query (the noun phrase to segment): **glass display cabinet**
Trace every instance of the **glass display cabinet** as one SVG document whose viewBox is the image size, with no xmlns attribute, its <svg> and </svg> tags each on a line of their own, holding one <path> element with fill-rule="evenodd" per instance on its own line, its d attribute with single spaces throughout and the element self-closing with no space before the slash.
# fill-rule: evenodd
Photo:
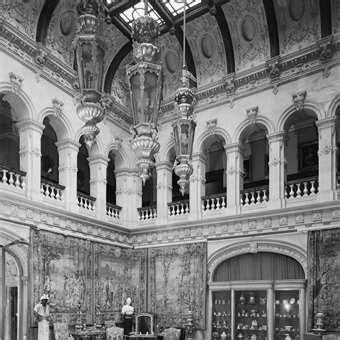
<svg viewBox="0 0 340 340">
<path fill-rule="evenodd" d="M 235 291 L 235 298 L 235 334 L 237 339 L 262 340 L 268 339 L 267 304 L 267 293 L 264 289 L 263 291 Z"/>
<path fill-rule="evenodd" d="M 299 290 L 294 290 L 280 291 L 275 291 L 275 339 L 280 340 L 296 340 L 300 339 L 300 320 L 299 305 L 300 304 L 299 297 Z"/>
<path fill-rule="evenodd" d="M 222 339 L 225 340 L 231 340 L 231 291 L 223 291 L 221 292 L 214 292 L 213 295 L 212 329 L 212 340 L 218 340 Z"/>
</svg>

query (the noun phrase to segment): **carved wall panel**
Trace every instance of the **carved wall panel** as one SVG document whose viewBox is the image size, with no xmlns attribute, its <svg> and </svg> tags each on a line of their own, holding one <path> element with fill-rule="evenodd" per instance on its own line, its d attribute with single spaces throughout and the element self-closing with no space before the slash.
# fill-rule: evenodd
<svg viewBox="0 0 340 340">
<path fill-rule="evenodd" d="M 332 11 L 332 21 L 333 27 L 332 29 L 333 33 L 339 33 L 340 31 L 340 2 L 337 0 L 331 0 L 331 4 L 332 8 L 331 13 Z"/>
<path fill-rule="evenodd" d="M 325 324 L 324 328 L 330 331 L 340 332 L 340 288 L 339 284 L 340 280 L 340 228 L 326 230 L 309 232 L 308 237 L 308 260 L 309 294 L 309 316 L 308 329 L 316 328 L 314 317 L 316 313 L 321 312 L 325 314 Z"/>
<path fill-rule="evenodd" d="M 0 0 L 0 17 L 2 16 L 9 22 L 14 26 L 34 40 L 36 36 L 36 27 L 40 12 L 45 1 L 43 0 L 21 1 L 23 0 Z"/>
<path fill-rule="evenodd" d="M 229 27 L 234 49 L 235 63 L 236 72 L 242 70 L 262 64 L 268 59 L 270 58 L 270 49 L 266 18 L 263 4 L 256 0 L 233 0 L 222 6 Z"/>
<path fill-rule="evenodd" d="M 157 315 L 157 322 L 160 327 L 182 327 L 185 320 L 185 314 L 190 309 L 193 313 L 193 322 L 196 328 L 205 329 L 205 302 L 206 280 L 206 243 L 197 243 L 149 249 L 149 280 L 150 310 Z"/>
<path fill-rule="evenodd" d="M 133 60 L 132 52 L 130 52 L 122 61 L 119 65 L 118 69 L 117 69 L 112 82 L 111 90 L 111 94 L 116 102 L 121 105 L 128 108 L 130 107 L 129 92 L 129 87 L 126 74 L 126 69 L 127 65 L 131 63 Z M 127 111 L 131 113 L 131 110 Z"/>
<path fill-rule="evenodd" d="M 104 319 L 112 319 L 115 313 L 119 313 L 127 297 L 131 298 L 135 309 L 135 313 L 144 312 L 146 307 L 146 250 L 140 250 L 124 249 L 107 245 L 99 244 L 95 244 L 94 248 L 95 258 L 94 264 L 95 282 L 95 304 L 99 307 Z"/>
<path fill-rule="evenodd" d="M 163 75 L 163 79 L 162 100 L 169 100 L 173 99 L 175 91 L 180 85 L 181 81 L 182 55 L 182 50 L 180 45 L 177 39 L 174 35 L 168 33 L 159 37 L 159 46 L 161 50 L 162 71 Z"/>
<path fill-rule="evenodd" d="M 208 13 L 192 21 L 187 24 L 187 35 L 193 56 L 196 68 L 198 86 L 203 86 L 219 80 L 227 74 L 227 69 L 226 58 L 223 41 L 220 30 L 217 25 L 215 17 Z"/>
<path fill-rule="evenodd" d="M 277 19 L 280 45 L 280 53 L 285 54 L 305 47 L 313 43 L 320 38 L 320 24 L 319 5 L 317 0 L 303 0 L 299 1 L 289 0 L 275 0 L 274 3 Z"/>
</svg>

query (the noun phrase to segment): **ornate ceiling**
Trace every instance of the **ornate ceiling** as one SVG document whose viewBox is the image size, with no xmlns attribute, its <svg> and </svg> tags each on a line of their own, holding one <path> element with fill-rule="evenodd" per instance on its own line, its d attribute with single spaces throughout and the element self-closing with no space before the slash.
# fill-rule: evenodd
<svg viewBox="0 0 340 340">
<path fill-rule="evenodd" d="M 240 73 L 263 64 L 271 58 L 289 54 L 307 47 L 322 38 L 340 32 L 340 1 L 336 0 L 202 0 L 191 3 L 188 10 L 187 41 L 187 63 L 191 72 L 195 74 L 200 88 L 207 88 L 232 73 Z M 80 0 L 0 0 L 0 13 L 14 25 L 31 38 L 50 49 L 51 53 L 70 66 L 74 65 L 74 56 L 72 44 L 77 28 L 77 19 L 76 6 Z M 114 0 L 107 0 L 103 13 L 106 19 L 101 33 L 106 45 L 105 68 L 106 75 L 104 88 L 106 92 L 111 92 L 117 103 L 127 107 L 127 85 L 125 73 L 125 66 L 132 61 L 130 33 L 130 28 L 124 15 L 131 6 L 137 6 L 140 1 Z M 162 24 L 162 33 L 159 39 L 164 77 L 163 100 L 171 99 L 178 84 L 182 50 L 182 13 L 170 12 L 169 7 L 174 1 L 148 0 Z"/>
</svg>

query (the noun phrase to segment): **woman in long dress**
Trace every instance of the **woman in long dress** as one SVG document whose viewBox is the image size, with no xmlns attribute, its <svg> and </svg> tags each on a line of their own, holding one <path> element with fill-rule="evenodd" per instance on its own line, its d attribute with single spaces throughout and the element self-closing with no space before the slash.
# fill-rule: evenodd
<svg viewBox="0 0 340 340">
<path fill-rule="evenodd" d="M 45 294 L 41 296 L 40 303 L 39 303 L 34 307 L 34 311 L 38 321 L 38 340 L 49 340 L 49 327 L 50 311 L 48 303 L 49 297 Z"/>
</svg>

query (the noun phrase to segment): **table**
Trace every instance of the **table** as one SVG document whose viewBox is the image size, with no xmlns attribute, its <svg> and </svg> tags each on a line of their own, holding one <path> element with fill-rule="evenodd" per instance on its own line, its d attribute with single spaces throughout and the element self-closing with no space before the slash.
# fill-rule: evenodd
<svg viewBox="0 0 340 340">
<path fill-rule="evenodd" d="M 97 329 L 91 327 L 91 328 L 79 330 L 75 330 L 71 331 L 71 333 L 75 340 L 106 340 L 106 329 L 104 328 Z"/>
</svg>

